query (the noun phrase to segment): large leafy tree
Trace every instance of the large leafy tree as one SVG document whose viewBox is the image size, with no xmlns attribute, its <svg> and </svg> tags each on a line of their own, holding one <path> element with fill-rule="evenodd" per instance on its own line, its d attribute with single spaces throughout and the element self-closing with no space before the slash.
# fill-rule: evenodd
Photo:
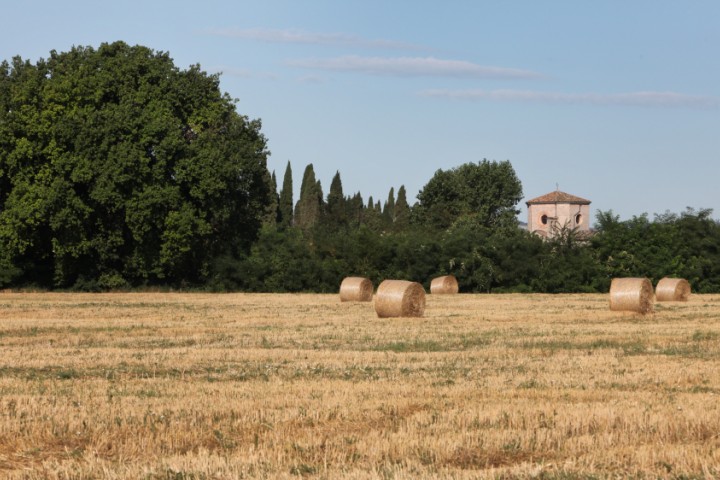
<svg viewBox="0 0 720 480">
<path fill-rule="evenodd" d="M 467 163 L 447 171 L 438 170 L 417 196 L 419 202 L 414 209 L 415 218 L 423 225 L 440 229 L 446 229 L 459 219 L 471 218 L 481 227 L 504 227 L 517 224 L 516 216 L 518 212 L 515 207 L 522 198 L 522 185 L 509 161 L 499 162 L 484 160 L 477 163 Z"/>
<path fill-rule="evenodd" d="M 270 193 L 266 146 L 260 122 L 237 114 L 233 100 L 219 89 L 219 76 L 206 74 L 197 65 L 181 71 L 166 53 L 118 42 L 97 47 L 75 47 L 66 53 L 51 52 L 50 57 L 33 64 L 18 57 L 0 64 L 0 265 L 13 273 L 0 282 L 29 282 L 65 288 L 85 284 L 103 287 L 151 283 L 196 283 L 207 277 L 213 256 L 241 254 L 256 237 Z"/>
</svg>

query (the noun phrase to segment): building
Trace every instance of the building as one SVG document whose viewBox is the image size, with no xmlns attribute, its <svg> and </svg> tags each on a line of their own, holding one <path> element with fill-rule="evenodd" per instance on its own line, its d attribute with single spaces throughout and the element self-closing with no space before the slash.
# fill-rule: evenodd
<svg viewBox="0 0 720 480">
<path fill-rule="evenodd" d="M 531 232 L 550 239 L 564 228 L 573 229 L 580 233 L 590 233 L 590 201 L 561 191 L 557 190 L 525 202 L 528 208 L 528 220 L 527 229 Z"/>
</svg>

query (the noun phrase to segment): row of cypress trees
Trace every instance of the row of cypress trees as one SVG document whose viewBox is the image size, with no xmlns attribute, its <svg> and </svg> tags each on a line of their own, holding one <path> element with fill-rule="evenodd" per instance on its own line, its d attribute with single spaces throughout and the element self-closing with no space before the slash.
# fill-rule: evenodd
<svg viewBox="0 0 720 480">
<path fill-rule="evenodd" d="M 321 181 L 316 179 L 313 164 L 308 164 L 304 171 L 300 191 L 300 196 L 297 202 L 293 203 L 293 176 L 291 163 L 288 161 L 283 178 L 283 182 L 279 191 L 275 171 L 271 177 L 271 191 L 275 192 L 268 206 L 265 222 L 269 225 L 276 225 L 282 228 L 296 227 L 306 232 L 320 225 L 334 229 L 367 225 L 373 229 L 392 230 L 397 231 L 406 229 L 410 225 L 411 210 L 404 185 L 400 186 L 396 194 L 392 186 L 385 202 L 375 201 L 371 195 L 366 204 L 360 191 L 348 197 L 344 194 L 341 177 L 338 170 L 333 176 L 327 197 L 324 196 Z"/>
</svg>

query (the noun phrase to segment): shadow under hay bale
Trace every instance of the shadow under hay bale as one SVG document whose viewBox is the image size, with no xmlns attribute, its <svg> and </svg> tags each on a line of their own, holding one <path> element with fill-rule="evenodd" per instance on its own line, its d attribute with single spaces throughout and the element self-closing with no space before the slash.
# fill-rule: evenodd
<svg viewBox="0 0 720 480">
<path fill-rule="evenodd" d="M 691 291 L 690 283 L 687 280 L 679 278 L 671 278 L 665 277 L 658 282 L 655 290 L 656 300 L 659 302 L 683 302 L 688 301 Z"/>
<path fill-rule="evenodd" d="M 459 286 L 456 277 L 452 275 L 447 275 L 432 279 L 430 289 L 431 294 L 457 294 L 459 291 Z"/>
<path fill-rule="evenodd" d="M 378 287 L 374 303 L 376 312 L 379 318 L 396 317 L 422 317 L 425 309 L 425 293 L 424 289 L 420 283 L 401 280 L 385 280 Z"/>
<path fill-rule="evenodd" d="M 614 311 L 630 311 L 645 314 L 653 311 L 653 288 L 649 279 L 645 278 L 614 278 L 611 283 L 610 292 L 610 309 Z"/>
<path fill-rule="evenodd" d="M 341 284 L 339 293 L 341 302 L 368 302 L 372 300 L 373 296 L 373 284 L 369 279 L 362 277 L 346 277 Z"/>
</svg>

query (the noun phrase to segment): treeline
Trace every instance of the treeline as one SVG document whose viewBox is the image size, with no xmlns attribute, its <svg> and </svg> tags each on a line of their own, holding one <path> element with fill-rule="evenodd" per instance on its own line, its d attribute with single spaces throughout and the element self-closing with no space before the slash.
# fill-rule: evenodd
<svg viewBox="0 0 720 480">
<path fill-rule="evenodd" d="M 281 185 L 263 226 L 247 257 L 238 262 L 223 261 L 224 268 L 212 282 L 213 288 L 281 292 L 336 292 L 343 277 L 350 275 L 366 276 L 376 284 L 387 278 L 411 279 L 428 285 L 433 276 L 455 274 L 463 292 L 607 292 L 612 277 L 647 276 L 655 282 L 664 276 L 677 276 L 688 279 L 696 292 L 720 292 L 720 224 L 712 219 L 710 210 L 687 210 L 679 214 L 664 213 L 650 220 L 646 214 L 622 222 L 612 211 L 598 213 L 594 232 L 589 237 L 571 229 L 561 229 L 552 240 L 545 240 L 518 227 L 515 208 L 522 189 L 508 162 L 482 162 L 463 165 L 448 171 L 439 171 L 421 191 L 416 204 L 408 205 L 404 186 L 390 191 L 384 203 L 370 198 L 365 203 L 361 194 L 344 195 L 339 172 L 335 174 L 326 198 L 310 164 L 305 168 L 299 201 L 292 203 L 292 171 L 289 161 Z"/>
<path fill-rule="evenodd" d="M 336 292 L 344 276 L 368 276 L 376 285 L 385 278 L 411 279 L 427 284 L 436 275 L 455 274 L 463 292 L 604 292 L 615 276 L 646 276 L 655 281 L 666 275 L 686 277 L 697 292 L 720 292 L 720 226 L 708 210 L 667 213 L 650 220 L 645 214 L 623 222 L 611 212 L 599 212 L 594 236 L 581 237 L 573 230 L 561 231 L 547 242 L 518 227 L 516 207 L 523 197 L 522 186 L 509 161 L 478 161 L 435 172 L 410 205 L 405 187 L 392 188 L 385 199 L 364 198 L 360 192 L 346 195 L 338 171 L 325 194 L 311 164 L 303 172 L 298 200 L 293 199 L 293 174 L 289 161 L 280 184 L 266 167 L 267 149 L 260 122 L 237 114 L 235 101 L 219 90 L 219 76 L 206 74 L 197 66 L 179 70 L 167 53 L 117 42 L 98 47 L 77 47 L 32 63 L 19 57 L 0 63 L 0 288 L 31 288 L 88 290 L 168 288 L 281 292 Z"/>
</svg>

